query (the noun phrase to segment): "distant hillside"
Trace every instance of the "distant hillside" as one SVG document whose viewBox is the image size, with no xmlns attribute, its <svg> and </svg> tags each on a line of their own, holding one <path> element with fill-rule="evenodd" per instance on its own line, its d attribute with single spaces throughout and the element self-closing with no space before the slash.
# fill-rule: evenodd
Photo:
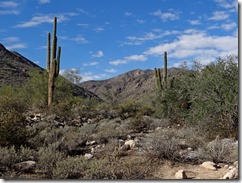
<svg viewBox="0 0 242 183">
<path fill-rule="evenodd" d="M 0 86 L 2 86 L 5 84 L 9 84 L 15 86 L 20 86 L 24 84 L 25 84 L 29 77 L 29 72 L 35 68 L 36 68 L 40 69 L 44 71 L 44 69 L 40 67 L 20 54 L 14 51 L 10 51 L 5 48 L 1 43 L 0 45 Z M 95 98 L 99 100 L 101 100 L 96 95 L 81 87 L 73 84 L 74 90 L 73 94 L 77 96 L 81 96 L 85 98 Z"/>
<path fill-rule="evenodd" d="M 97 81 L 87 81 L 80 84 L 80 86 L 94 93 L 104 100 L 109 100 L 111 96 L 112 97 L 116 97 L 117 101 L 121 101 L 126 99 L 143 100 L 143 97 L 147 97 L 154 93 L 155 89 L 154 74 L 154 70 L 144 70 L 136 69 L 113 78 L 105 80 Z M 180 73 L 181 69 L 171 68 L 173 69 L 168 69 L 168 76 L 171 76 L 176 75 Z"/>
</svg>

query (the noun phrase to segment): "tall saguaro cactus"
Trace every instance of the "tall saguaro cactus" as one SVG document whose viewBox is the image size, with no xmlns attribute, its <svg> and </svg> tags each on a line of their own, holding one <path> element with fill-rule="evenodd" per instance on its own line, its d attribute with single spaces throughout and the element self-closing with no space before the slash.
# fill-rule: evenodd
<svg viewBox="0 0 242 183">
<path fill-rule="evenodd" d="M 159 93 L 162 93 L 163 96 L 163 91 L 165 88 L 166 86 L 167 88 L 167 52 L 164 52 L 164 66 L 163 73 L 163 77 L 161 80 L 161 70 L 162 69 L 158 68 L 159 69 L 155 68 L 155 76 L 156 86 Z"/>
<path fill-rule="evenodd" d="M 57 19 L 58 18 L 54 17 L 53 35 L 52 44 L 52 49 L 51 46 L 51 35 L 49 32 L 47 38 L 47 64 L 46 69 L 48 73 L 48 106 L 51 106 L 53 100 L 55 85 L 55 81 L 57 77 L 59 74 L 60 65 L 60 61 L 61 47 L 58 47 L 58 51 L 56 51 L 57 49 L 57 38 L 56 34 L 57 30 Z M 57 56 L 56 54 L 57 52 Z"/>
</svg>

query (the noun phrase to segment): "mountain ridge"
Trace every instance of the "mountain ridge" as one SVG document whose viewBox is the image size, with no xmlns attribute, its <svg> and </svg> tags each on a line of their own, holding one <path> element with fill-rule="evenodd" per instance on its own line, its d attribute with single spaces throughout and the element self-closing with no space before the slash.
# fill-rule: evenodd
<svg viewBox="0 0 242 183">
<path fill-rule="evenodd" d="M 15 51 L 10 51 L 6 49 L 4 45 L 0 43 L 0 87 L 4 85 L 21 86 L 25 84 L 28 80 L 30 76 L 29 72 L 34 69 L 39 69 L 43 71 L 45 71 L 46 70 L 42 68 L 30 60 L 23 56 L 19 53 Z M 79 86 L 72 84 L 73 88 L 73 95 L 78 96 L 80 96 L 86 98 L 94 98 L 100 101 L 99 97 L 93 93 Z"/>
</svg>

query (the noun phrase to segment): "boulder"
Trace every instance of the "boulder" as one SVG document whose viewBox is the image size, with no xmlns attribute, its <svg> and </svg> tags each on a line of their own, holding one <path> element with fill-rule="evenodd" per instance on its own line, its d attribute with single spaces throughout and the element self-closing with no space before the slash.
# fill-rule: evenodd
<svg viewBox="0 0 242 183">
<path fill-rule="evenodd" d="M 184 170 L 179 170 L 179 171 L 175 173 L 175 178 L 178 179 L 187 179 L 187 176 Z"/>
<path fill-rule="evenodd" d="M 25 162 L 21 162 L 13 165 L 14 170 L 21 172 L 33 172 L 35 170 L 36 166 L 36 162 L 34 161 L 23 161 Z"/>
<path fill-rule="evenodd" d="M 215 168 L 216 164 L 215 163 L 210 161 L 205 161 L 207 162 L 203 162 L 200 166 L 204 168 L 212 170 L 216 170 L 216 166 Z"/>
</svg>

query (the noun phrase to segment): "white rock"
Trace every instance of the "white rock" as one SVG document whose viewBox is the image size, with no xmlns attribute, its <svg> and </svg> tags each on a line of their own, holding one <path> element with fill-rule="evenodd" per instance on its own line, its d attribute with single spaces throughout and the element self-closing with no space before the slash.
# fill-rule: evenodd
<svg viewBox="0 0 242 183">
<path fill-rule="evenodd" d="M 85 158 L 89 160 L 90 159 L 92 159 L 94 155 L 90 154 L 91 153 L 86 153 L 84 156 Z"/>
<path fill-rule="evenodd" d="M 235 161 L 234 164 L 235 167 L 238 168 L 238 161 Z"/>
<path fill-rule="evenodd" d="M 129 145 L 131 147 L 129 148 L 134 148 L 135 146 L 135 141 L 133 140 L 130 140 L 126 141 L 124 145 Z"/>
<path fill-rule="evenodd" d="M 227 169 L 228 169 L 229 165 L 224 165 L 224 168 Z"/>
<path fill-rule="evenodd" d="M 194 150 L 190 147 L 186 149 L 189 151 L 191 151 Z"/>
<path fill-rule="evenodd" d="M 204 168 L 212 170 L 216 170 L 216 167 L 215 169 L 216 164 L 215 163 L 210 161 L 205 161 L 207 162 L 203 162 L 200 166 Z"/>
<path fill-rule="evenodd" d="M 223 179 L 233 179 L 234 175 L 234 173 L 230 171 L 226 173 L 223 177 Z"/>
<path fill-rule="evenodd" d="M 34 161 L 26 161 L 18 163 L 14 165 L 13 164 L 13 168 L 17 171 L 24 172 L 29 172 L 33 171 L 36 167 L 36 162 Z"/>
<path fill-rule="evenodd" d="M 187 175 L 186 175 L 184 170 L 178 170 L 180 171 L 176 172 L 175 177 L 177 179 L 187 179 Z"/>
</svg>

